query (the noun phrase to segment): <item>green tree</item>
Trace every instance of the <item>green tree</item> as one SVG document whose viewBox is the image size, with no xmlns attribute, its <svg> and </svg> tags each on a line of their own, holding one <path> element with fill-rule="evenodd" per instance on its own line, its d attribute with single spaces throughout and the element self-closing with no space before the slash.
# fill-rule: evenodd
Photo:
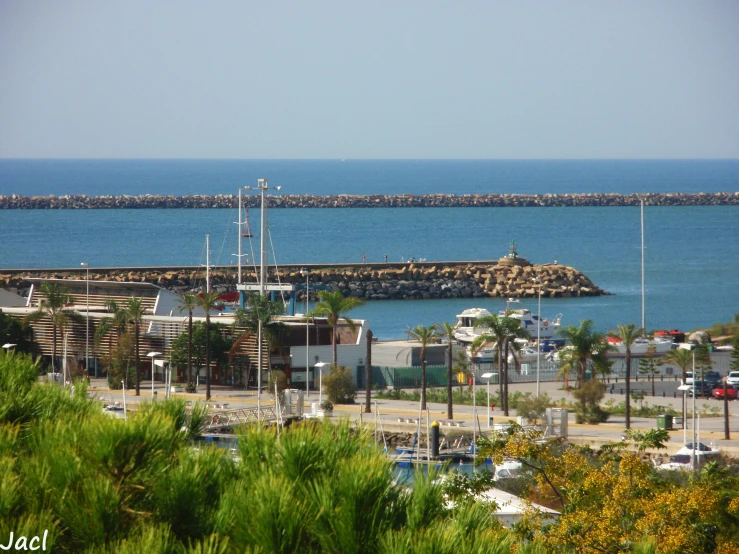
<svg viewBox="0 0 739 554">
<path fill-rule="evenodd" d="M 319 301 L 307 317 L 325 317 L 329 326 L 332 328 L 332 364 L 336 367 L 338 358 L 337 351 L 338 327 L 339 320 L 343 318 L 346 323 L 352 331 L 356 330 L 356 323 L 345 315 L 363 305 L 364 301 L 358 298 L 352 297 L 344 297 L 340 290 L 332 291 L 319 291 L 318 296 Z"/>
<path fill-rule="evenodd" d="M 287 376 L 283 370 L 276 370 L 271 372 L 268 384 L 268 391 L 275 397 L 279 396 L 280 402 L 284 402 L 284 397 L 283 392 L 288 388 L 288 383 Z"/>
<path fill-rule="evenodd" d="M 56 364 L 57 354 L 57 330 L 61 331 L 63 338 L 64 332 L 71 322 L 83 322 L 84 318 L 76 311 L 67 307 L 72 303 L 73 299 L 68 287 L 62 284 L 43 281 L 40 287 L 41 299 L 39 308 L 25 317 L 23 321 L 24 324 L 32 323 L 46 316 L 50 319 L 52 326 L 52 371 L 57 372 Z"/>
<path fill-rule="evenodd" d="M 414 340 L 420 342 L 421 374 L 421 410 L 426 410 L 426 400 L 427 378 L 426 368 L 427 364 L 426 356 L 428 347 L 438 341 L 439 337 L 436 325 L 426 326 L 419 325 L 411 329 L 407 329 L 406 332 L 410 340 Z"/>
<path fill-rule="evenodd" d="M 470 358 L 464 350 L 458 350 L 454 356 L 454 364 L 453 369 L 456 374 L 462 373 L 465 379 L 459 383 L 460 387 L 460 393 L 462 392 L 464 385 L 472 375 L 470 368 Z"/>
<path fill-rule="evenodd" d="M 177 310 L 181 313 L 187 310 L 188 314 L 188 345 L 187 368 L 187 380 L 188 386 L 192 381 L 192 345 L 193 323 L 193 310 L 198 307 L 198 303 L 196 295 L 190 294 L 183 294 L 180 298 Z"/>
<path fill-rule="evenodd" d="M 564 329 L 560 329 L 558 333 L 569 342 L 569 346 L 563 348 L 559 351 L 560 361 L 559 375 L 563 378 L 565 388 L 568 389 L 568 378 L 571 371 L 575 371 L 577 379 L 577 386 L 581 388 L 586 379 L 588 370 L 591 370 L 594 380 L 596 373 L 608 374 L 612 363 L 606 356 L 609 348 L 605 335 L 592 330 L 593 320 L 583 320 L 578 327 L 571 325 Z M 585 397 L 581 397 L 581 410 L 584 415 L 587 411 L 587 402 Z"/>
<path fill-rule="evenodd" d="M 111 389 L 118 390 L 122 388 L 122 381 L 125 381 L 127 388 L 136 377 L 135 372 L 136 362 L 135 345 L 133 336 L 129 333 L 124 333 L 120 335 L 115 347 L 111 349 L 108 359 L 105 360 L 108 371 L 107 381 Z"/>
<path fill-rule="evenodd" d="M 730 371 L 739 371 L 739 347 L 735 346 L 731 353 L 730 360 L 731 358 L 730 365 Z"/>
<path fill-rule="evenodd" d="M 182 333 L 172 342 L 171 355 L 172 364 L 176 367 L 184 367 L 191 366 L 193 362 L 198 368 L 206 366 L 206 347 L 207 337 L 206 324 L 202 322 L 195 322 L 191 332 Z M 210 353 L 210 361 L 222 367 L 228 366 L 229 362 L 228 353 L 234 342 L 233 338 L 227 332 L 227 328 L 217 323 L 211 323 L 209 335 Z M 188 372 L 188 384 L 192 378 L 192 374 Z"/>
<path fill-rule="evenodd" d="M 453 419 L 452 385 L 453 383 L 454 363 L 453 354 L 454 334 L 455 326 L 447 322 L 443 322 L 436 325 L 438 332 L 447 342 L 447 416 L 448 419 Z"/>
<path fill-rule="evenodd" d="M 329 401 L 335 404 L 351 404 L 355 403 L 356 389 L 354 385 L 350 369 L 345 367 L 332 367 L 326 375 L 322 379 L 322 385 Z"/>
<path fill-rule="evenodd" d="M 0 345 L 9 344 L 15 344 L 14 351 L 19 352 L 30 353 L 33 346 L 33 329 L 23 321 L 15 318 L 3 313 L 0 308 Z"/>
<path fill-rule="evenodd" d="M 651 388 L 652 396 L 655 397 L 655 377 L 660 374 L 660 370 L 657 366 L 655 358 L 656 354 L 656 348 L 652 343 L 648 347 L 644 357 L 639 360 L 639 373 L 647 377 L 647 379 L 651 381 Z"/>
<path fill-rule="evenodd" d="M 206 383 L 206 401 L 210 401 L 211 395 L 211 342 L 210 333 L 211 329 L 210 320 L 210 314 L 215 308 L 219 294 L 217 291 L 210 291 L 208 292 L 203 292 L 198 297 L 198 306 L 205 312 L 206 322 L 205 353 Z"/>
<path fill-rule="evenodd" d="M 645 330 L 633 323 L 619 324 L 616 332 L 609 333 L 609 336 L 619 339 L 625 348 L 625 390 L 626 394 L 625 411 L 625 428 L 630 430 L 631 426 L 630 403 L 630 392 L 632 349 L 634 342 L 640 337 L 644 335 Z"/>
<path fill-rule="evenodd" d="M 133 325 L 135 352 L 135 372 L 136 376 L 135 383 L 135 395 L 140 396 L 141 369 L 140 344 L 140 329 L 146 310 L 143 304 L 143 300 L 139 297 L 133 296 L 128 301 L 125 311 L 125 316 L 128 322 Z"/>
</svg>

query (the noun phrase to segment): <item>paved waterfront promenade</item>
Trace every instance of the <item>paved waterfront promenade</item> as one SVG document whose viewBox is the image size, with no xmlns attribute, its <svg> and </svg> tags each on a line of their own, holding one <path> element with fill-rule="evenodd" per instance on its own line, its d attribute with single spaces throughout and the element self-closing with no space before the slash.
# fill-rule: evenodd
<svg viewBox="0 0 739 554">
<path fill-rule="evenodd" d="M 739 458 L 739 401 L 729 401 L 731 440 L 724 440 L 723 402 L 702 398 L 695 401 L 699 412 L 707 405 L 721 407 L 721 417 L 700 417 L 700 442 L 720 448 L 732 457 Z M 570 414 L 568 439 L 572 442 L 597 446 L 606 442 L 620 441 L 624 428 L 624 415 L 612 416 L 605 424 L 593 425 L 574 424 L 574 414 Z M 416 424 L 398 423 L 398 418 L 418 418 L 419 403 L 397 400 L 377 399 L 377 405 L 385 431 L 415 433 Z M 228 409 L 249 408 L 257 407 L 256 392 L 233 390 L 229 387 L 213 386 L 211 404 L 228 405 Z M 358 391 L 356 405 L 337 405 L 330 417 L 335 418 L 347 417 L 356 423 L 361 419 L 371 424 L 375 421 L 373 398 L 373 414 L 361 414 L 364 407 L 364 391 Z M 448 428 L 457 435 L 472 436 L 473 406 L 454 405 L 454 420 L 463 422 L 460 427 Z M 92 379 L 89 391 L 107 402 L 122 402 L 122 391 L 109 391 L 105 379 Z M 563 398 L 573 402 L 573 397 L 561 390 L 561 383 L 541 383 L 541 391 L 556 401 Z M 139 402 L 151 400 L 151 382 L 142 383 L 140 397 L 135 397 L 132 391 L 127 391 L 127 404 L 134 409 Z M 680 429 L 670 432 L 671 440 L 664 454 L 672 454 L 683 445 L 684 431 Z M 659 397 L 646 399 L 652 405 L 672 406 L 679 413 L 682 403 L 682 398 Z M 430 421 L 446 419 L 446 404 L 428 403 Z M 642 418 L 632 417 L 632 428 L 647 429 L 656 427 L 656 417 Z M 177 393 L 177 397 L 196 402 L 205 402 L 205 385 L 200 385 L 198 393 L 192 394 Z M 480 406 L 476 409 L 479 425 L 483 432 L 487 431 L 487 406 Z M 535 392 L 535 383 L 509 384 L 509 391 Z M 491 413 L 494 423 L 515 419 L 516 411 L 511 411 L 510 418 L 506 418 L 497 406 Z M 318 402 L 318 393 L 312 390 L 305 404 L 307 412 L 311 403 Z M 263 393 L 261 401 L 263 407 L 275 405 L 270 394 Z M 625 399 L 621 394 L 607 394 L 603 402 L 613 399 L 617 404 Z M 154 384 L 159 397 L 164 396 L 165 388 L 160 384 Z M 688 442 L 692 441 L 691 419 L 686 433 Z M 688 397 L 688 408 L 692 407 L 692 400 Z M 421 428 L 425 434 L 425 423 Z M 220 410 L 214 407 L 214 414 Z"/>
</svg>

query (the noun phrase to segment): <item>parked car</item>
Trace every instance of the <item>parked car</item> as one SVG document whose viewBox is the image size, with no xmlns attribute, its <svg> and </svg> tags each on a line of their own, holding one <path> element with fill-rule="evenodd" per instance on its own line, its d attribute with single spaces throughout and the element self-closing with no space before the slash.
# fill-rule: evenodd
<svg viewBox="0 0 739 554">
<path fill-rule="evenodd" d="M 722 378 L 718 371 L 707 371 L 704 375 L 703 380 L 711 386 L 712 388 L 717 386 L 722 382 Z"/>
<path fill-rule="evenodd" d="M 687 385 L 691 385 L 694 383 L 693 372 L 686 372 L 686 376 L 685 383 Z"/>
<path fill-rule="evenodd" d="M 688 389 L 688 395 L 692 397 L 694 393 L 696 397 L 710 397 L 712 394 L 712 388 L 704 381 L 694 381 L 692 387 Z"/>
<path fill-rule="evenodd" d="M 739 371 L 731 371 L 728 375 L 727 382 L 732 385 L 739 385 Z"/>
<path fill-rule="evenodd" d="M 729 400 L 735 400 L 737 397 L 737 390 L 736 386 L 728 384 L 729 385 L 724 385 L 720 383 L 713 390 L 713 397 L 717 399 L 724 399 L 724 393 Z"/>
</svg>

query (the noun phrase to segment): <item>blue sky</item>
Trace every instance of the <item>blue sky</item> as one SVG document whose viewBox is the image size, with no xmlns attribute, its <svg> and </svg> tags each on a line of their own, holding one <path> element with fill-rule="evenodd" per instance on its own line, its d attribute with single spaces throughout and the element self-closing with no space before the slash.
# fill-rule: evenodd
<svg viewBox="0 0 739 554">
<path fill-rule="evenodd" d="M 472 1 L 336 2 L 230 1 L 41 1 L 0 0 L 0 157 L 91 158 L 739 158 L 739 1 Z"/>
</svg>

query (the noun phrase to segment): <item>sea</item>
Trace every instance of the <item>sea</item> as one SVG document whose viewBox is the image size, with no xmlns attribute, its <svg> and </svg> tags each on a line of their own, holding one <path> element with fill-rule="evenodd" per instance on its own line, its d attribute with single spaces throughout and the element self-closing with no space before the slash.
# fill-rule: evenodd
<svg viewBox="0 0 739 554">
<path fill-rule="evenodd" d="M 739 160 L 139 160 L 0 160 L 0 195 L 140 195 L 237 194 L 240 187 L 255 186 L 258 177 L 268 179 L 271 194 L 381 194 L 568 193 L 739 192 Z M 350 263 L 392 261 L 463 261 L 494 260 L 506 254 L 513 240 L 520 256 L 538 264 L 556 261 L 578 269 L 612 295 L 594 298 L 541 299 L 541 316 L 551 318 L 561 313 L 563 326 L 591 318 L 598 330 L 610 330 L 620 323 L 641 323 L 641 232 L 639 207 L 562 208 L 447 208 L 267 209 L 269 264 Z M 0 210 L 0 268 L 79 268 L 82 261 L 99 268 L 206 264 L 205 235 L 209 235 L 211 265 L 236 265 L 238 212 L 234 209 Z M 739 312 L 739 207 L 723 206 L 647 207 L 644 212 L 645 321 L 648 328 L 690 330 L 733 319 Z M 408 327 L 453 320 L 465 308 L 482 307 L 495 311 L 505 308 L 505 299 L 471 299 L 371 301 L 349 315 L 369 319 L 374 334 L 382 340 L 405 338 Z M 248 212 L 253 238 L 242 245 L 250 266 L 259 258 L 259 210 Z M 521 302 L 535 313 L 539 308 L 535 298 Z"/>
</svg>

